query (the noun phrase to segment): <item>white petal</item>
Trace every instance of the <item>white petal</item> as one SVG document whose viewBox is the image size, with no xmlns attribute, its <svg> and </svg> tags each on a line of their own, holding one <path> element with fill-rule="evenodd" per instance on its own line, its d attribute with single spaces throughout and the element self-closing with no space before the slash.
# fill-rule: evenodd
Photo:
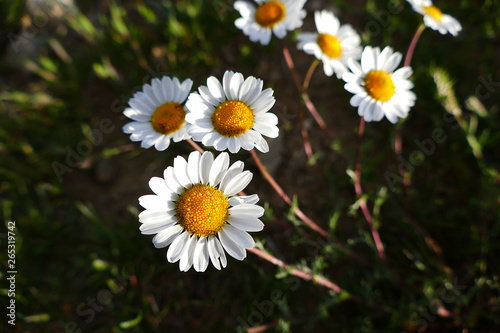
<svg viewBox="0 0 500 333">
<path fill-rule="evenodd" d="M 178 224 L 176 224 L 164 230 L 160 231 L 157 235 L 153 237 L 152 241 L 155 247 L 158 248 L 162 248 L 167 246 L 172 243 L 175 238 L 184 230 L 182 226 Z"/>
<path fill-rule="evenodd" d="M 163 196 L 153 195 L 144 195 L 139 198 L 139 204 L 143 207 L 148 210 L 155 211 L 161 211 L 172 210 L 175 206 L 173 203 L 174 196 L 172 193 L 171 197 L 167 198 Z"/>
<path fill-rule="evenodd" d="M 218 270 L 227 266 L 227 260 L 224 249 L 223 248 L 218 238 L 213 236 L 209 236 L 208 243 L 208 248 L 210 257 L 213 264 Z"/>
<path fill-rule="evenodd" d="M 192 87 L 193 81 L 190 79 L 185 79 L 182 83 L 180 89 L 180 94 L 178 98 L 178 101 L 174 101 L 174 102 L 183 103 L 186 99 L 187 97 L 190 93 Z"/>
<path fill-rule="evenodd" d="M 152 127 L 150 122 L 142 122 L 135 121 L 127 123 L 123 127 L 123 131 L 126 133 L 130 133 L 146 131 L 154 131 Z"/>
<path fill-rule="evenodd" d="M 166 255 L 167 259 L 170 263 L 174 263 L 180 259 L 183 252 L 183 250 L 188 240 L 190 234 L 186 231 L 183 232 L 183 233 L 176 238 L 175 239 L 170 246 L 168 250 Z"/>
<path fill-rule="evenodd" d="M 167 76 L 163 76 L 161 82 L 162 80 L 162 85 L 164 92 L 164 96 L 165 94 L 166 101 L 172 101 L 174 96 L 174 90 L 173 83 L 171 78 Z"/>
<path fill-rule="evenodd" d="M 235 215 L 244 215 L 256 217 L 262 217 L 265 211 L 262 207 L 256 205 L 250 204 L 241 204 L 236 206 L 229 209 L 229 213 Z"/>
<path fill-rule="evenodd" d="M 269 152 L 269 146 L 266 140 L 262 137 L 259 138 L 261 139 L 257 142 L 255 142 L 255 146 L 260 152 L 265 153 Z"/>
<path fill-rule="evenodd" d="M 256 204 L 259 200 L 259 198 L 257 194 L 252 194 L 254 195 L 246 196 L 236 196 L 229 198 L 229 204 L 234 207 L 235 206 L 242 204 Z"/>
<path fill-rule="evenodd" d="M 164 135 L 162 135 L 160 139 L 156 141 L 155 146 L 155 148 L 159 151 L 163 151 L 167 149 L 169 147 L 170 143 L 170 136 Z"/>
<path fill-rule="evenodd" d="M 250 91 L 253 86 L 256 79 L 252 76 L 250 76 L 243 82 L 239 90 L 238 95 L 238 100 L 245 101 L 245 98 Z"/>
<path fill-rule="evenodd" d="M 397 67 L 401 61 L 402 59 L 402 55 L 400 52 L 396 52 L 390 56 L 387 60 L 383 66 L 382 70 L 388 72 L 388 73 L 392 73 Z"/>
<path fill-rule="evenodd" d="M 256 122 L 253 126 L 254 129 L 263 135 L 271 138 L 275 138 L 279 136 L 279 129 L 277 126 L 266 123 Z"/>
<path fill-rule="evenodd" d="M 212 76 L 207 79 L 207 85 L 210 92 L 212 96 L 216 99 L 218 103 L 222 103 L 225 99 L 225 95 L 221 84 L 218 79 L 213 76 Z"/>
<path fill-rule="evenodd" d="M 136 121 L 141 122 L 149 122 L 151 119 L 151 114 L 147 114 L 140 111 L 141 110 L 137 110 L 130 108 L 126 108 L 123 112 L 124 115 L 129 118 Z"/>
<path fill-rule="evenodd" d="M 229 215 L 228 222 L 235 227 L 243 231 L 256 232 L 263 230 L 264 226 L 264 225 L 259 219 L 255 217 L 243 216 L 233 216 Z"/>
<path fill-rule="evenodd" d="M 175 225 L 176 221 L 172 221 L 169 223 L 164 222 L 152 223 L 147 223 L 141 224 L 140 228 L 138 229 L 140 230 L 142 234 L 147 235 L 156 234 L 171 227 L 171 226 Z"/>
<path fill-rule="evenodd" d="M 193 259 L 193 263 L 194 269 L 198 272 L 204 272 L 206 269 L 208 265 L 209 261 L 209 256 L 208 251 L 207 238 L 205 237 L 201 237 L 198 241 L 194 250 Z"/>
<path fill-rule="evenodd" d="M 157 195 L 161 197 L 163 197 L 167 199 L 171 199 L 172 197 L 172 192 L 167 186 L 163 178 L 157 177 L 152 177 L 149 182 L 149 185 L 152 191 Z"/>
<path fill-rule="evenodd" d="M 164 181 L 169 190 L 173 192 L 178 194 L 182 193 L 183 189 L 183 186 L 179 184 L 175 176 L 173 167 L 169 167 L 164 170 Z"/>
<path fill-rule="evenodd" d="M 191 184 L 195 184 L 200 182 L 199 175 L 199 163 L 201 156 L 201 154 L 197 151 L 193 151 L 189 156 L 188 158 L 187 171 L 188 176 L 191 182 Z"/>
<path fill-rule="evenodd" d="M 181 156 L 179 156 L 174 159 L 174 174 L 176 179 L 179 183 L 181 185 L 185 188 L 187 188 L 192 185 L 187 173 L 187 161 Z"/>
<path fill-rule="evenodd" d="M 180 259 L 179 267 L 181 271 L 185 272 L 189 270 L 193 264 L 194 251 L 196 246 L 198 237 L 196 235 L 192 235 L 187 242 L 183 250 L 183 252 Z"/>
<path fill-rule="evenodd" d="M 209 235 L 207 242 L 208 253 L 211 261 L 214 266 L 217 270 L 221 270 L 221 266 L 219 260 L 220 254 L 217 250 L 216 248 L 215 241 L 219 241 L 214 237 Z"/>
<path fill-rule="evenodd" d="M 230 224 L 226 224 L 223 229 L 227 236 L 229 236 L 231 239 L 233 241 L 239 245 L 247 249 L 252 249 L 255 245 L 255 243 L 252 237 L 246 232 L 234 227 Z"/>
<path fill-rule="evenodd" d="M 206 184 L 208 184 L 210 171 L 212 167 L 214 160 L 213 154 L 210 152 L 204 152 L 200 159 L 199 166 L 200 164 L 199 173 L 201 183 Z"/>
<path fill-rule="evenodd" d="M 223 229 L 219 231 L 219 237 L 222 245 L 226 252 L 230 255 L 236 259 L 241 261 L 242 260 L 246 257 L 246 253 L 245 249 L 233 241 L 231 239 L 225 232 L 223 227 Z"/>
<path fill-rule="evenodd" d="M 177 77 L 173 77 L 172 80 L 173 94 L 172 101 L 175 102 L 179 102 L 181 94 L 182 93 L 180 89 L 180 82 L 178 78 Z"/>
<path fill-rule="evenodd" d="M 231 165 L 227 171 L 222 177 L 221 184 L 220 182 L 219 189 L 223 192 L 227 185 L 234 177 L 242 172 L 244 167 L 244 163 L 241 161 L 237 161 Z"/>
<path fill-rule="evenodd" d="M 144 224 L 160 224 L 158 223 L 170 224 L 176 220 L 175 215 L 174 217 L 175 212 L 164 210 L 165 211 L 149 210 L 145 210 L 139 214 L 139 222 L 143 223 Z"/>
<path fill-rule="evenodd" d="M 249 184 L 253 177 L 253 175 L 250 171 L 246 171 L 237 175 L 229 182 L 227 184 L 223 190 L 222 188 L 222 190 L 227 197 L 231 196 L 236 194 L 242 191 Z"/>
<path fill-rule="evenodd" d="M 228 71 L 225 72 L 223 78 L 223 89 L 227 99 L 229 100 L 233 99 L 230 92 L 230 83 L 232 78 L 234 74 L 234 72 L 228 70 Z"/>
<path fill-rule="evenodd" d="M 163 88 L 162 85 L 161 81 L 157 78 L 154 78 L 151 83 L 155 96 L 158 101 L 160 105 L 165 103 L 168 102 L 166 98 L 167 97 Z"/>
<path fill-rule="evenodd" d="M 200 95 L 205 101 L 206 102 L 216 107 L 221 103 L 213 96 L 212 96 L 211 92 L 210 92 L 208 87 L 204 86 L 200 86 L 198 89 L 198 91 Z"/>
<path fill-rule="evenodd" d="M 231 78 L 231 79 L 229 87 L 229 92 L 230 96 L 227 98 L 234 100 L 238 99 L 238 94 L 241 86 L 244 81 L 243 75 L 240 73 L 235 73 Z"/>
<path fill-rule="evenodd" d="M 361 59 L 361 65 L 363 72 L 367 73 L 372 70 L 375 69 L 376 63 L 376 59 L 372 47 L 368 46 L 367 45 L 363 51 Z"/>
<path fill-rule="evenodd" d="M 212 186 L 217 186 L 220 182 L 221 181 L 223 176 L 227 170 L 229 166 L 230 161 L 229 154 L 228 154 L 224 152 L 218 155 L 214 162 L 213 162 L 209 175 L 209 184 Z"/>
</svg>

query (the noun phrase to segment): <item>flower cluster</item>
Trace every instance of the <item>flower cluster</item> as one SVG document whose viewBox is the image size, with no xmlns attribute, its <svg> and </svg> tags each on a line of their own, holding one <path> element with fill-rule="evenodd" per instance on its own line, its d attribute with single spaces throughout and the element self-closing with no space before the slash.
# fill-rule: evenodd
<svg viewBox="0 0 500 333">
<path fill-rule="evenodd" d="M 252 174 L 243 170 L 243 162 L 237 161 L 231 165 L 229 155 L 225 152 L 238 153 L 241 149 L 250 151 L 255 148 L 264 153 L 270 151 L 266 138 L 276 138 L 279 134 L 277 115 L 270 112 L 275 102 L 273 88 L 264 89 L 263 80 L 250 76 L 245 78 L 242 74 L 227 70 L 221 80 L 211 75 L 195 92 L 191 92 L 193 81 L 187 78 L 182 83 L 175 77 L 154 78 L 130 99 L 123 115 L 133 120 L 123 127 L 123 132 L 130 134 L 131 141 L 140 141 L 143 148 L 155 147 L 159 152 L 167 149 L 172 141 L 193 140 L 222 152 L 216 157 L 210 152 L 192 152 L 187 160 L 180 156 L 174 159 L 173 166 L 165 169 L 163 178 L 154 177 L 148 182 L 154 194 L 141 196 L 138 201 L 145 210 L 139 214 L 140 229 L 143 234 L 154 234 L 153 243 L 156 248 L 169 247 L 166 255 L 169 262 L 180 262 L 180 271 L 188 271 L 191 267 L 200 272 L 205 271 L 210 261 L 217 270 L 227 266 L 226 253 L 239 260 L 246 258 L 246 249 L 254 248 L 255 242 L 248 233 L 262 230 L 264 225 L 259 219 L 264 213 L 264 209 L 256 204 L 259 199 L 257 195 L 247 196 L 241 192 L 251 182 Z M 411 80 L 412 70 L 409 66 L 398 67 L 402 60 L 402 54 L 387 46 L 383 48 L 368 46 L 362 48 L 360 36 L 350 24 L 341 25 L 339 19 L 330 11 L 323 10 L 313 13 L 317 32 L 300 32 L 297 36 L 299 49 L 321 61 L 325 75 L 345 80 L 345 89 L 353 94 L 349 104 L 358 108 L 358 114 L 366 121 L 380 121 L 385 117 L 392 123 L 407 117 L 416 100 Z M 273 34 L 280 39 L 286 38 L 287 33 L 301 27 L 306 14 L 305 0 L 256 0 L 255 3 L 236 1 L 233 8 L 242 15 L 234 23 L 253 42 L 268 46 Z M 455 36 L 462 29 L 457 20 L 443 13 L 428 0 L 408 0 L 415 11 L 423 15 L 424 25 L 443 34 L 448 32 Z"/>
</svg>

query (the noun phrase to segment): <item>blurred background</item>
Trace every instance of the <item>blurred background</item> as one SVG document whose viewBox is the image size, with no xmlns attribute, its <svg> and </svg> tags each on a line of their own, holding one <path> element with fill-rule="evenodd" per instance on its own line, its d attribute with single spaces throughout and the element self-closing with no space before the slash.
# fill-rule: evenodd
<svg viewBox="0 0 500 333">
<path fill-rule="evenodd" d="M 500 4 L 496 1 L 435 1 L 436 6 L 460 20 L 464 29 L 456 38 L 425 29 L 412 59 L 417 104 L 401 127 L 403 135 L 403 159 L 396 157 L 393 147 L 396 127 L 385 120 L 366 125 L 363 149 L 363 186 L 381 235 L 392 271 L 380 263 L 365 221 L 357 205 L 353 186 L 346 171 L 354 168 L 355 141 L 359 117 L 339 79 L 326 77 L 319 66 L 313 76 L 308 92 L 336 139 L 329 143 L 306 110 L 304 125 L 308 131 L 315 158 L 307 160 L 300 132 L 301 101 L 275 36 L 268 47 L 252 43 L 233 24 L 238 15 L 231 0 L 139 1 L 29 0 L 0 2 L 0 200 L 3 225 L 0 231 L 1 252 L 0 299 L 2 314 L 10 302 L 7 246 L 9 221 L 15 221 L 16 315 L 15 328 L 2 316 L 0 330 L 24 332 L 326 332 L 497 332 L 500 328 L 500 175 L 500 60 Z M 192 149 L 185 141 L 170 146 L 166 151 L 146 150 L 131 142 L 120 128 L 129 121 L 121 114 L 131 96 L 154 77 L 166 75 L 193 79 L 193 90 L 213 75 L 220 79 L 227 69 L 262 78 L 266 86 L 274 88 L 277 101 L 273 111 L 280 118 L 280 137 L 270 142 L 271 152 L 261 156 L 269 170 L 302 210 L 365 262 L 356 262 L 336 245 L 303 226 L 260 175 L 246 150 L 230 158 L 232 162 L 240 158 L 255 175 L 246 192 L 258 194 L 266 210 L 264 231 L 253 236 L 270 252 L 292 265 L 329 278 L 347 291 L 336 295 L 316 283 L 299 279 L 249 253 L 246 261 L 229 260 L 226 270 L 182 273 L 165 259 L 166 249 L 154 249 L 150 237 L 139 234 L 139 196 L 152 193 L 147 184 L 151 177 L 160 176 L 176 155 L 187 156 Z M 342 23 L 350 23 L 362 36 L 364 45 L 391 46 L 404 54 L 422 18 L 403 0 L 307 1 L 307 16 L 302 31 L 314 31 L 313 11 L 327 8 L 335 12 Z M 300 76 L 304 77 L 314 58 L 296 49 L 296 31 L 285 39 Z M 411 186 L 406 190 L 401 181 L 393 180 L 402 164 L 409 171 Z M 362 302 L 354 302 L 348 295 L 356 295 Z"/>
</svg>

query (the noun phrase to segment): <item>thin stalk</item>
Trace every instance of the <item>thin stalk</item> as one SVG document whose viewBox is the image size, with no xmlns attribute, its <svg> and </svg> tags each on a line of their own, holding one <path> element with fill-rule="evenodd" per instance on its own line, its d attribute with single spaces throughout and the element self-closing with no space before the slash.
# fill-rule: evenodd
<svg viewBox="0 0 500 333">
<path fill-rule="evenodd" d="M 305 151 L 309 162 L 311 162 L 312 161 L 314 157 L 311 144 L 310 142 L 308 133 L 304 123 L 305 120 L 303 107 L 302 103 L 299 109 L 299 118 L 301 130 L 302 139 Z"/>
<path fill-rule="evenodd" d="M 297 72 L 289 51 L 286 45 L 282 41 L 283 54 L 288 67 L 289 68 L 297 88 L 302 98 L 305 105 L 330 142 L 333 141 L 333 136 L 328 128 L 325 123 L 323 119 L 311 101 L 309 96 L 307 92 L 303 90 L 303 86 L 300 82 L 300 79 Z"/>
<path fill-rule="evenodd" d="M 327 232 L 301 211 L 298 207 L 294 207 L 294 212 L 297 217 L 303 221 L 306 225 L 334 243 L 339 249 L 348 255 L 352 258 L 365 265 L 372 266 L 372 264 L 368 262 L 364 259 L 353 253 L 347 247 L 337 240 L 331 238 Z M 257 155 L 254 150 L 250 150 L 250 153 L 256 164 L 261 173 L 275 191 L 289 206 L 293 207 L 293 202 L 280 186 L 269 173 L 264 166 Z"/>
<path fill-rule="evenodd" d="M 204 153 L 204 150 L 196 143 L 191 139 L 187 139 L 186 141 L 196 150 L 202 154 Z"/>
<path fill-rule="evenodd" d="M 311 162 L 313 159 L 313 154 L 312 149 L 307 131 L 305 127 L 304 120 L 305 119 L 302 104 L 299 110 L 299 116 L 304 147 L 306 153 L 308 157 L 308 161 Z M 307 92 L 312 75 L 315 69 L 320 61 L 316 58 L 311 64 L 304 80 L 302 87 L 302 92 Z"/>
<path fill-rule="evenodd" d="M 313 281 L 318 284 L 329 289 L 334 292 L 338 294 L 344 292 L 344 289 L 339 286 L 325 277 L 318 275 L 312 274 L 296 268 L 292 268 L 287 264 L 269 253 L 255 247 L 248 251 L 275 265 L 288 271 L 292 275 L 298 277 L 307 281 Z M 372 302 L 368 302 L 357 296 L 349 294 L 347 298 L 356 302 L 368 305 L 369 306 L 381 311 L 390 313 L 392 310 L 384 306 L 381 306 Z"/>
<path fill-rule="evenodd" d="M 367 222 L 369 226 L 379 256 L 386 266 L 388 266 L 387 260 L 383 244 L 377 229 L 373 224 L 373 220 L 366 203 L 363 198 L 363 193 L 361 185 L 361 155 L 362 141 L 364 130 L 365 122 L 364 117 L 361 117 L 358 132 L 356 147 L 355 170 L 355 191 L 360 204 L 360 207 Z"/>
<path fill-rule="evenodd" d="M 408 49 L 405 57 L 404 66 L 410 66 L 413 54 L 416 47 L 417 43 L 426 27 L 423 23 L 418 28 L 414 36 L 413 37 Z M 398 160 L 401 160 L 403 143 L 402 142 L 402 124 L 396 126 L 396 129 L 394 147 Z M 409 176 L 405 171 L 404 166 L 400 166 L 400 173 L 403 179 L 403 183 L 407 189 L 411 184 L 411 180 Z"/>
<path fill-rule="evenodd" d="M 312 77 L 312 75 L 314 72 L 314 71 L 320 62 L 320 60 L 316 59 L 311 63 L 311 65 L 309 68 L 307 73 L 306 74 L 302 87 L 302 91 L 307 91 Z"/>
<path fill-rule="evenodd" d="M 427 27 L 423 24 L 421 24 L 418 28 L 414 36 L 413 37 L 405 57 L 404 66 L 410 66 L 410 65 L 414 51 L 419 40 L 421 35 L 425 29 Z"/>
<path fill-rule="evenodd" d="M 276 192 L 289 206 L 293 206 L 293 202 L 280 186 L 269 173 L 263 165 L 259 158 L 253 149 L 250 152 L 250 153 L 260 171 L 264 177 L 273 188 Z M 295 207 L 294 212 L 299 218 L 311 228 L 323 236 L 329 239 L 329 236 L 327 232 L 316 224 L 315 222 L 308 217 L 297 207 Z"/>
</svg>

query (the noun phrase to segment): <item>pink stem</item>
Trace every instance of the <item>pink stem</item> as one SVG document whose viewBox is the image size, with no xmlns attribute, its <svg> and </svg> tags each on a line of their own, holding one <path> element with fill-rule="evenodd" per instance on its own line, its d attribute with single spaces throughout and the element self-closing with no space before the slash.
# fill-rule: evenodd
<svg viewBox="0 0 500 333">
<path fill-rule="evenodd" d="M 196 150 L 200 152 L 202 155 L 204 152 L 204 150 L 196 143 L 191 139 L 187 139 L 186 141 Z"/>
<path fill-rule="evenodd" d="M 426 26 L 423 24 L 421 24 L 413 37 L 406 54 L 404 64 L 405 67 L 410 65 L 412 57 L 418 41 L 424 30 Z M 399 161 L 402 154 L 402 125 L 396 127 L 395 141 L 394 146 L 395 152 Z M 407 189 L 411 184 L 411 179 L 407 176 L 403 166 L 400 166 L 400 173 L 403 179 L 403 183 Z"/>
<path fill-rule="evenodd" d="M 295 83 L 307 108 L 317 123 L 323 131 L 325 135 L 330 142 L 333 141 L 333 136 L 328 128 L 325 123 L 323 119 L 311 101 L 309 96 L 307 92 L 303 90 L 303 86 L 302 86 L 294 64 L 289 51 L 286 45 L 282 41 L 283 54 L 286 61 L 287 65 L 291 72 Z"/>
<path fill-rule="evenodd" d="M 250 150 L 250 153 L 256 164 L 259 169 L 264 177 L 273 188 L 276 192 L 288 205 L 293 206 L 293 203 L 289 196 L 288 196 L 274 179 L 265 168 L 257 155 L 254 150 Z M 295 207 L 294 212 L 298 217 L 312 229 L 316 231 L 323 236 L 327 238 L 329 237 L 328 233 L 308 217 L 297 207 Z"/>
<path fill-rule="evenodd" d="M 361 185 L 361 157 L 362 139 L 364 131 L 365 122 L 364 117 L 361 117 L 358 132 L 356 148 L 355 171 L 355 191 L 357 196 L 360 201 L 360 207 L 366 220 L 368 224 L 375 244 L 377 249 L 378 254 L 382 261 L 387 265 L 387 260 L 383 244 L 377 229 L 373 224 L 373 220 L 365 201 L 362 199 L 363 193 Z"/>
</svg>

